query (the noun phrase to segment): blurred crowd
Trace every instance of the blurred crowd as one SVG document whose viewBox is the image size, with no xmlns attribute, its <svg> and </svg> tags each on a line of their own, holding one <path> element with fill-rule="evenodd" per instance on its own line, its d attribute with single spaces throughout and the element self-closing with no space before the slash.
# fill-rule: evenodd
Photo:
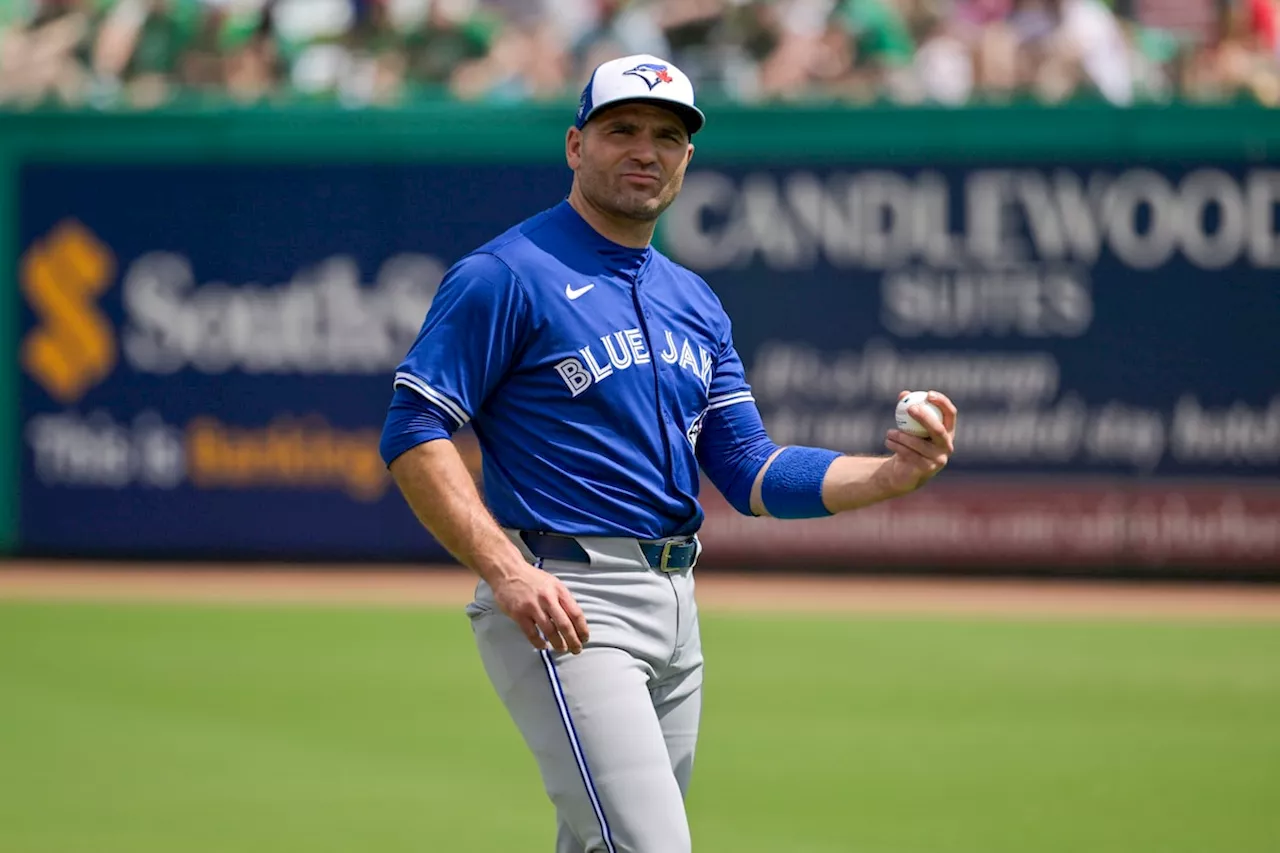
<svg viewBox="0 0 1280 853">
<path fill-rule="evenodd" d="M 418 99 L 543 100 L 575 98 L 597 62 L 632 52 L 667 57 L 692 76 L 701 97 L 754 103 L 809 100 L 854 103 L 946 104 L 1044 102 L 1091 98 L 1117 103 L 1253 100 L 1269 106 L 1280 104 L 1277 0 L 0 0 L 0 107 L 54 105 L 145 108 L 189 100 L 235 101 L 248 104 L 316 100 L 352 105 L 399 105 Z"/>
</svg>

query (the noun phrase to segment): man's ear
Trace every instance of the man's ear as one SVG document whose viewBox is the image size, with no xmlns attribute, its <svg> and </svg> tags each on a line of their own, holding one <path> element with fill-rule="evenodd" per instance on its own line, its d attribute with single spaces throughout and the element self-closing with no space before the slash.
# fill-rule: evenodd
<svg viewBox="0 0 1280 853">
<path fill-rule="evenodd" d="M 571 126 L 566 133 L 565 146 L 566 162 L 571 169 L 576 170 L 581 162 L 582 151 L 582 147 L 584 139 L 584 132 L 576 127 Z"/>
</svg>

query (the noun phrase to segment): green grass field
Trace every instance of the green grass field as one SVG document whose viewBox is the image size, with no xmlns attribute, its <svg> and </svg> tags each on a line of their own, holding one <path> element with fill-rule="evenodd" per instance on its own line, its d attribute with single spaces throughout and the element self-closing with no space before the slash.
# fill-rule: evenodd
<svg viewBox="0 0 1280 853">
<path fill-rule="evenodd" d="M 708 670 L 703 735 L 690 806 L 698 853 L 865 851 L 869 853 L 1247 853 L 1280 850 L 1280 625 L 746 617 L 704 616 Z M 465 620 L 457 611 L 322 608 L 0 603 L 0 851 L 12 853 L 318 853 L 325 851 L 552 851 L 552 816 L 532 763 L 483 676 Z"/>
</svg>

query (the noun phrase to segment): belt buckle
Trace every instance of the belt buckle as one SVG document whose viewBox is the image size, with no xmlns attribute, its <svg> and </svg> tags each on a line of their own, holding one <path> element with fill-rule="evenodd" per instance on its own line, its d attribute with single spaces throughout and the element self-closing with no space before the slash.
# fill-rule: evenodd
<svg viewBox="0 0 1280 853">
<path fill-rule="evenodd" d="M 669 571 L 668 566 L 671 550 L 676 543 L 675 539 L 669 539 L 663 543 L 658 569 L 664 573 Z"/>
</svg>

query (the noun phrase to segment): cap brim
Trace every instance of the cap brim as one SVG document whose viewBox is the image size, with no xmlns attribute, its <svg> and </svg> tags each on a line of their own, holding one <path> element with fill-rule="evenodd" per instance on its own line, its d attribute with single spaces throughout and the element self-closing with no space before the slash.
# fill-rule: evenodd
<svg viewBox="0 0 1280 853">
<path fill-rule="evenodd" d="M 638 96 L 638 97 L 618 99 L 598 106 L 589 113 L 582 124 L 585 124 L 593 119 L 614 108 L 626 105 L 639 103 L 650 104 L 671 111 L 681 118 L 690 136 L 702 129 L 705 124 L 705 115 L 696 107 L 663 98 L 659 98 Z"/>
</svg>

